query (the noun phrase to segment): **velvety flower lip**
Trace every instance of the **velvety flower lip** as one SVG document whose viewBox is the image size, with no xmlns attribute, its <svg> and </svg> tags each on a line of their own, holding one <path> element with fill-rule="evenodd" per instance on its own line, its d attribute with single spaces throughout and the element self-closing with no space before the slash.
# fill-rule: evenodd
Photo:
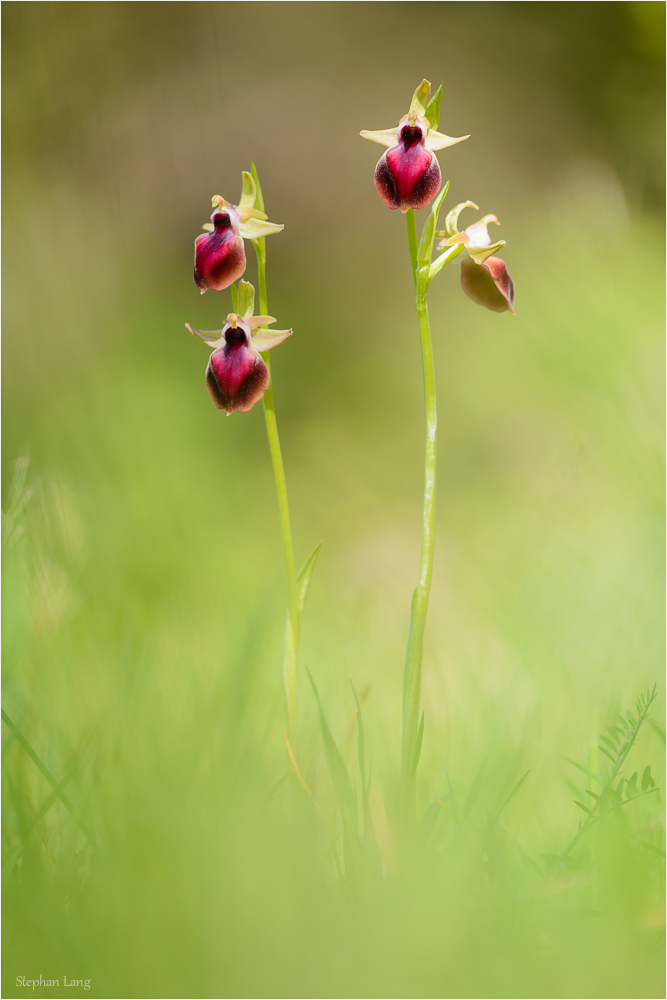
<svg viewBox="0 0 667 1000">
<path fill-rule="evenodd" d="M 438 161 L 433 151 L 461 142 L 470 136 L 452 137 L 436 132 L 439 116 L 439 108 L 442 88 L 430 99 L 430 83 L 425 79 L 416 90 L 408 114 L 403 117 L 396 128 L 374 131 L 362 130 L 360 136 L 388 147 L 387 151 L 381 158 L 376 167 L 374 178 L 376 189 L 384 202 L 392 210 L 398 209 L 405 214 L 410 208 L 418 209 L 424 207 L 432 201 L 440 188 L 442 178 Z"/>
<path fill-rule="evenodd" d="M 233 412 L 247 412 L 262 398 L 270 383 L 269 370 L 260 354 L 279 344 L 292 335 L 292 330 L 274 330 L 260 329 L 277 321 L 272 316 L 253 316 L 254 302 L 254 288 L 249 282 L 241 281 L 239 285 L 239 312 L 243 314 L 231 313 L 226 317 L 226 323 L 221 331 L 203 331 L 186 324 L 188 330 L 214 350 L 209 360 L 206 375 L 207 390 L 216 408 L 226 410 L 228 417 Z"/>
<path fill-rule="evenodd" d="M 237 207 L 217 194 L 212 199 L 213 212 L 208 223 L 203 227 L 206 232 L 195 239 L 195 256 L 194 279 L 202 294 L 208 289 L 219 291 L 228 287 L 242 276 L 246 268 L 244 238 L 254 240 L 280 231 L 285 227 L 269 222 L 266 215 L 254 207 L 256 199 L 256 186 L 251 174 L 244 170 L 242 194 Z"/>
<path fill-rule="evenodd" d="M 435 234 L 444 237 L 436 249 L 442 249 L 462 243 L 467 255 L 461 265 L 461 282 L 464 292 L 474 301 L 495 312 L 509 311 L 514 313 L 514 283 L 503 260 L 495 255 L 496 251 L 500 250 L 507 244 L 503 239 L 493 244 L 488 232 L 488 225 L 492 224 L 501 225 L 495 215 L 486 215 L 477 222 L 470 225 L 462 232 L 458 231 L 458 219 L 462 210 L 468 207 L 478 208 L 473 202 L 467 201 L 459 204 L 447 215 L 445 231 Z"/>
</svg>

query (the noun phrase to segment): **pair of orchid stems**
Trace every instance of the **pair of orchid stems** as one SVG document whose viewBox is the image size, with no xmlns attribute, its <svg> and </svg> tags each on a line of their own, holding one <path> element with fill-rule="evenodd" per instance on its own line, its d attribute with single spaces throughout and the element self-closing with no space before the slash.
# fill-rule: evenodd
<svg viewBox="0 0 667 1000">
<path fill-rule="evenodd" d="M 379 195 L 388 207 L 406 214 L 408 242 L 422 350 L 426 407 L 426 436 L 421 558 L 418 583 L 414 592 L 404 676 L 400 796 L 403 816 L 414 816 L 416 770 L 421 750 L 424 717 L 419 715 L 423 642 L 433 571 L 435 516 L 437 419 L 433 349 L 426 297 L 431 280 L 465 250 L 461 271 L 461 287 L 472 300 L 495 312 L 513 311 L 514 285 L 503 261 L 494 254 L 505 246 L 505 240 L 492 243 L 487 227 L 499 221 L 491 214 L 459 232 L 458 217 L 465 207 L 478 208 L 470 200 L 459 204 L 447 215 L 444 230 L 437 230 L 438 215 L 448 189 L 448 182 L 442 187 L 440 167 L 434 152 L 465 140 L 437 132 L 442 86 L 432 98 L 430 84 L 425 79 L 415 92 L 408 112 L 394 129 L 360 132 L 363 137 L 389 147 L 376 166 L 374 181 Z M 292 330 L 270 331 L 266 328 L 276 321 L 267 313 L 265 237 L 284 228 L 267 221 L 259 178 L 253 163 L 251 173 L 243 172 L 243 192 L 237 207 L 215 195 L 211 220 L 195 243 L 195 281 L 201 291 L 231 288 L 233 309 L 221 331 L 203 331 L 186 327 L 213 349 L 206 373 L 207 388 L 216 408 L 246 413 L 262 398 L 277 494 L 288 591 L 288 606 L 283 659 L 287 747 L 293 764 L 297 738 L 297 662 L 301 617 L 319 545 L 298 577 L 295 568 L 286 484 L 272 390 L 268 351 L 291 336 Z M 251 240 L 256 251 L 259 286 L 259 315 L 254 315 L 255 292 L 252 284 L 241 280 L 237 289 L 233 284 L 246 272 L 244 238 Z M 418 240 L 414 210 L 433 204 Z M 436 238 L 439 255 L 432 259 Z"/>
</svg>

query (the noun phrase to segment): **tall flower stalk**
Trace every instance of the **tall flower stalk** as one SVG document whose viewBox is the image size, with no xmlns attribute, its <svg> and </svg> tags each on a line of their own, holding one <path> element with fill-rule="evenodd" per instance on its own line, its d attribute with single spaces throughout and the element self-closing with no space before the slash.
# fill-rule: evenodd
<svg viewBox="0 0 667 1000">
<path fill-rule="evenodd" d="M 415 302 L 420 332 L 424 379 L 426 428 L 421 552 L 418 584 L 413 594 L 410 628 L 404 673 L 401 770 L 401 789 L 404 809 L 410 809 L 409 801 L 415 791 L 413 778 L 417 763 L 416 756 L 421 749 L 418 724 L 420 697 L 423 640 L 431 588 L 434 551 L 437 444 L 437 414 L 434 357 L 426 295 L 428 282 L 419 268 L 415 209 L 409 209 L 406 215 L 408 243 L 415 290 Z"/>
<path fill-rule="evenodd" d="M 411 825 L 415 810 L 415 777 L 423 735 L 423 715 L 419 718 L 423 644 L 432 580 L 434 552 L 437 444 L 437 418 L 434 355 L 426 296 L 430 281 L 465 249 L 468 255 L 462 274 L 462 288 L 473 300 L 495 311 L 513 310 L 514 287 L 503 261 L 491 255 L 505 245 L 504 240 L 492 245 L 487 230 L 488 223 L 497 221 L 496 216 L 487 216 L 461 233 L 457 228 L 459 214 L 472 202 L 460 203 L 448 214 L 445 231 L 437 231 L 438 215 L 449 186 L 448 181 L 440 191 L 441 173 L 434 152 L 462 141 L 470 136 L 454 138 L 437 132 L 442 86 L 432 98 L 430 82 L 424 80 L 415 91 L 409 111 L 395 128 L 376 131 L 361 131 L 363 137 L 388 147 L 376 167 L 374 180 L 377 192 L 387 206 L 406 214 L 408 245 L 415 292 L 415 303 L 420 333 L 424 378 L 426 435 L 421 554 L 418 583 L 413 595 L 403 686 L 400 798 L 402 815 L 407 825 Z M 432 203 L 432 207 L 418 241 L 415 211 Z M 442 238 L 437 248 L 443 252 L 433 260 L 433 250 L 436 236 Z"/>
<path fill-rule="evenodd" d="M 263 398 L 265 422 L 276 490 L 287 587 L 287 616 L 285 628 L 283 659 L 283 676 L 286 710 L 287 732 L 293 748 L 297 745 L 297 659 L 299 640 L 301 610 L 293 547 L 287 487 L 276 414 L 272 383 L 271 382 Z M 268 313 L 266 274 L 266 242 L 264 236 L 252 241 L 257 259 L 260 313 Z M 255 206 L 259 211 L 264 212 L 264 199 L 254 163 L 251 168 L 256 190 Z M 270 359 L 267 352 L 263 357 L 270 374 Z"/>
<path fill-rule="evenodd" d="M 296 574 L 286 480 L 274 401 L 269 350 L 291 336 L 292 330 L 272 331 L 267 328 L 276 320 L 267 314 L 266 236 L 281 231 L 283 227 L 269 222 L 264 212 L 263 196 L 256 170 L 253 163 L 251 173 L 243 172 L 242 194 L 238 205 L 233 205 L 220 196 L 214 196 L 211 222 L 204 226 L 206 233 L 195 240 L 195 282 L 202 293 L 209 289 L 219 291 L 230 287 L 234 311 L 227 316 L 225 326 L 219 331 L 202 331 L 185 324 L 190 331 L 214 350 L 209 360 L 206 376 L 207 389 L 215 406 L 230 415 L 234 412 L 247 412 L 262 398 L 276 491 L 288 595 L 283 657 L 283 670 L 288 746 L 295 747 L 297 736 L 297 661 L 301 615 L 319 546 L 314 551 L 300 574 Z M 235 285 L 246 269 L 244 238 L 252 241 L 257 256 L 259 295 L 259 315 L 254 315 L 255 289 L 244 280 Z"/>
</svg>

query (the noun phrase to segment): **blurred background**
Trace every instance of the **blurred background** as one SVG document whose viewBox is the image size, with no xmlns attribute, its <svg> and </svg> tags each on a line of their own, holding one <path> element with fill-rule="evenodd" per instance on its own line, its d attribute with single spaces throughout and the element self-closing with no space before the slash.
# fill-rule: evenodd
<svg viewBox="0 0 667 1000">
<path fill-rule="evenodd" d="M 357 134 L 397 124 L 423 76 L 443 87 L 440 130 L 472 138 L 438 155 L 450 191 L 444 209 L 469 198 L 498 217 L 516 290 L 516 317 L 484 311 L 462 295 L 456 263 L 442 273 L 429 292 L 439 396 L 438 546 L 422 676 L 426 720 L 419 795 L 426 807 L 442 767 L 467 789 L 483 774 L 494 804 L 531 768 L 513 818 L 527 854 L 559 853 L 578 825 L 564 756 L 588 762 L 601 727 L 662 675 L 663 543 L 664 3 L 624 3 L 25 3 L 4 5 L 4 281 L 5 709 L 60 778 L 76 766 L 70 795 L 97 819 L 108 853 L 91 876 L 66 811 L 57 803 L 26 843 L 26 830 L 50 789 L 15 742 L 8 750 L 6 858 L 11 860 L 5 996 L 22 996 L 16 975 L 93 975 L 92 996 L 658 996 L 659 988 L 643 957 L 590 972 L 584 952 L 564 970 L 557 930 L 540 931 L 541 958 L 523 980 L 500 960 L 489 979 L 472 987 L 462 962 L 421 981 L 417 942 L 399 971 L 385 936 L 373 962 L 348 926 L 323 917 L 303 867 L 298 880 L 273 841 L 219 853 L 237 803 L 246 819 L 283 769 L 281 657 L 284 586 L 276 507 L 261 406 L 229 419 L 214 409 L 204 387 L 207 352 L 183 327 L 220 328 L 232 302 L 228 291 L 200 296 L 192 280 L 193 241 L 208 218 L 213 193 L 238 201 L 242 170 L 257 164 L 270 219 L 286 229 L 267 241 L 269 310 L 295 336 L 272 354 L 273 375 L 299 564 L 322 542 L 304 618 L 301 661 L 319 685 L 338 744 L 349 753 L 354 722 L 348 677 L 363 697 L 379 830 L 398 759 L 403 659 L 419 559 L 423 439 L 421 360 L 403 218 L 381 204 L 372 177 L 381 150 Z M 305 675 L 301 677 L 302 760 L 313 788 L 327 784 L 315 706 Z M 598 942 L 613 953 L 654 928 L 653 905 L 629 895 L 617 941 L 606 926 Z M 660 725 L 645 730 L 642 764 L 660 762 Z M 660 816 L 638 802 L 651 844 L 661 838 Z M 453 953 L 474 956 L 478 931 L 472 931 Z"/>
</svg>

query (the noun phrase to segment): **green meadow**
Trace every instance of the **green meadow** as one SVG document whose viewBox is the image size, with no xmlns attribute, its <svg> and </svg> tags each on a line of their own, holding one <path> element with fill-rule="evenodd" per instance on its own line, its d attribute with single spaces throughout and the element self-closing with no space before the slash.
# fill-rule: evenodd
<svg viewBox="0 0 667 1000">
<path fill-rule="evenodd" d="M 663 291 L 662 153 L 664 5 L 656 3 L 25 3 L 4 8 L 4 173 L 3 752 L 4 997 L 644 998 L 664 996 Z M 455 263 L 434 280 L 429 297 L 439 404 L 438 498 L 435 566 L 423 661 L 424 737 L 417 775 L 417 829 L 400 837 L 397 810 L 403 666 L 419 558 L 423 448 L 423 385 L 404 220 L 378 199 L 371 180 L 380 149 L 358 138 L 359 129 L 387 128 L 424 75 L 444 89 L 440 128 L 472 139 L 438 154 L 450 190 L 443 211 L 468 198 L 498 217 L 516 290 L 516 316 L 492 314 L 464 297 Z M 285 749 L 281 662 L 286 597 L 277 510 L 261 406 L 229 417 L 213 408 L 203 381 L 208 354 L 183 324 L 218 330 L 232 306 L 229 291 L 200 296 L 192 281 L 192 247 L 217 192 L 235 203 L 251 159 L 259 168 L 269 218 L 286 229 L 267 240 L 269 312 L 295 335 L 272 353 L 272 375 L 289 491 L 297 564 L 321 543 L 303 615 L 299 665 L 299 780 Z"/>
</svg>

